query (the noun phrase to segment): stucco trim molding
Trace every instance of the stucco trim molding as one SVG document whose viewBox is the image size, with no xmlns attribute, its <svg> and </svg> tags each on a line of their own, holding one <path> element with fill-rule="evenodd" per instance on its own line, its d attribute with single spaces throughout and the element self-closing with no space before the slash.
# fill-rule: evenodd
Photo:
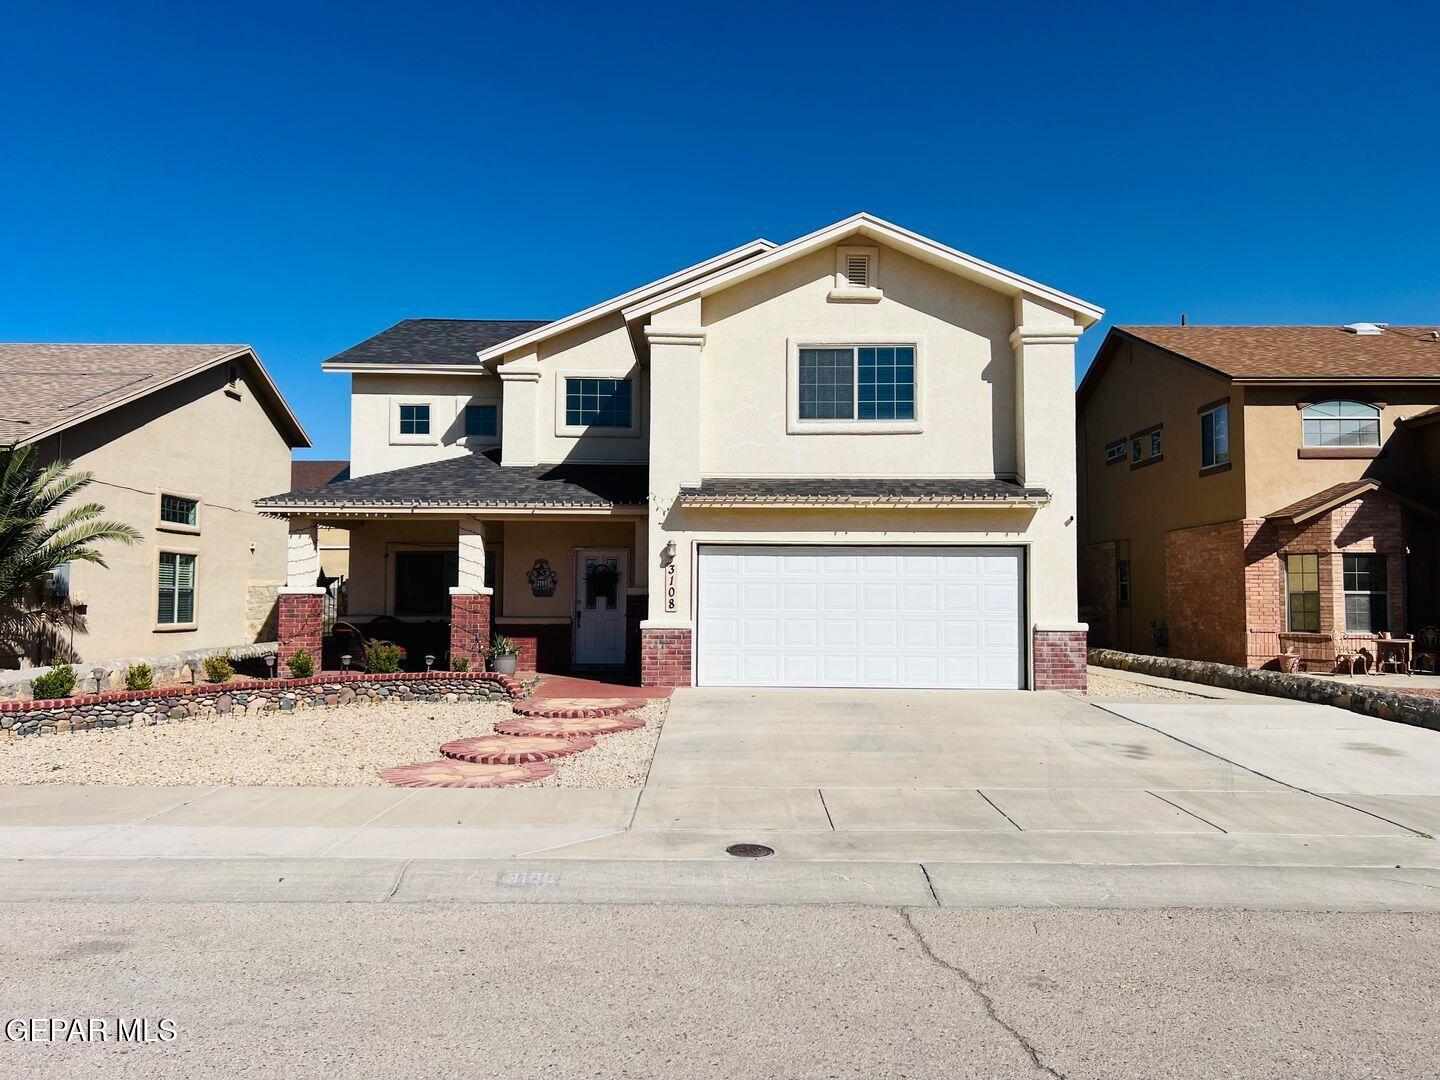
<svg viewBox="0 0 1440 1080">
<path fill-rule="evenodd" d="M 323 595 L 328 591 L 322 586 L 305 587 L 279 586 L 277 589 L 277 595 L 281 596 L 294 595 Z"/>
<path fill-rule="evenodd" d="M 706 329 L 699 327 L 658 327 L 651 324 L 644 327 L 644 333 L 647 340 L 651 345 L 672 345 L 702 347 L 705 343 L 707 335 Z"/>
<path fill-rule="evenodd" d="M 1047 327 L 1037 327 L 1019 326 L 1009 336 L 1010 344 L 1014 347 L 1033 345 L 1073 345 L 1078 341 L 1082 333 L 1081 328 Z"/>
</svg>

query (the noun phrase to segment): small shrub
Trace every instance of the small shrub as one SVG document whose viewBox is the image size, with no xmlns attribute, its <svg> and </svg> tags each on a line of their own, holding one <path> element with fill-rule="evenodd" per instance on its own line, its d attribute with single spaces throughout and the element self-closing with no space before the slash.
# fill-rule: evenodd
<svg viewBox="0 0 1440 1080">
<path fill-rule="evenodd" d="M 401 662 L 404 658 L 404 650 L 393 644 L 386 642 L 377 642 L 367 645 L 365 652 L 365 662 L 367 670 L 371 673 L 394 673 L 399 671 Z"/>
<path fill-rule="evenodd" d="M 235 673 L 228 654 L 206 657 L 203 662 L 207 681 L 213 683 L 222 683 L 228 681 Z"/>
<path fill-rule="evenodd" d="M 453 658 L 451 663 L 450 670 L 454 672 L 461 673 L 468 672 L 470 664 L 468 657 L 461 657 Z"/>
<path fill-rule="evenodd" d="M 127 690 L 137 691 L 153 689 L 154 684 L 153 672 L 149 664 L 140 663 L 127 668 L 124 681 Z"/>
<path fill-rule="evenodd" d="M 70 665 L 62 663 L 57 656 L 52 662 L 51 670 L 35 678 L 32 682 L 32 696 L 38 700 L 59 699 L 69 697 L 75 687 L 77 680 L 76 670 Z"/>
<path fill-rule="evenodd" d="M 288 666 L 293 677 L 303 679 L 312 677 L 315 672 L 315 660 L 307 650 L 300 648 L 288 659 Z"/>
<path fill-rule="evenodd" d="M 495 635 L 487 651 L 489 656 L 496 658 L 504 656 L 517 655 L 520 650 L 518 644 L 512 639 L 503 635 Z"/>
</svg>

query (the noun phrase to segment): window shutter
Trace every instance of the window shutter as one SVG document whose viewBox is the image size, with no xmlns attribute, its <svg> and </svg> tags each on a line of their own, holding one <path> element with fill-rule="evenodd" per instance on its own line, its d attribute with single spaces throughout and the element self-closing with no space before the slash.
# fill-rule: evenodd
<svg viewBox="0 0 1440 1080">
<path fill-rule="evenodd" d="M 159 558 L 158 611 L 157 621 L 161 623 L 169 623 L 174 621 L 175 562 L 175 556 L 162 553 Z"/>
<path fill-rule="evenodd" d="M 176 622 L 188 623 L 194 620 L 195 555 L 182 555 L 176 557 Z"/>
<path fill-rule="evenodd" d="M 846 276 L 849 286 L 857 288 L 865 288 L 870 286 L 869 259 L 866 255 L 852 255 L 846 257 Z"/>
</svg>

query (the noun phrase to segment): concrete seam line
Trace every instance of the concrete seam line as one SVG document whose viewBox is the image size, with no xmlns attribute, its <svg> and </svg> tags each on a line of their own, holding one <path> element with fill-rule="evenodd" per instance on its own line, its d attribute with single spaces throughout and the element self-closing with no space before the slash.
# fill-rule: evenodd
<svg viewBox="0 0 1440 1080">
<path fill-rule="evenodd" d="M 1160 801 L 1216 829 L 1223 834 L 1227 834 L 1228 830 L 1192 811 L 1168 799 L 1154 791 L 1147 790 L 1146 793 Z"/>
<path fill-rule="evenodd" d="M 1019 1045 L 1028 1057 L 1034 1068 L 1058 1080 L 1065 1080 L 1064 1075 L 1044 1062 L 1036 1049 L 1018 1029 L 1000 1016 L 994 1000 L 982 987 L 979 981 L 966 970 L 942 958 L 935 952 L 914 922 L 908 908 L 899 908 L 898 912 L 902 920 L 917 941 L 923 955 L 931 962 L 958 977 L 980 1001 L 989 1019 L 1009 1034 Z"/>
<path fill-rule="evenodd" d="M 1424 839 L 1436 839 L 1432 835 L 1369 810 L 1351 805 L 1331 796 L 1294 785 L 1189 742 L 1171 733 L 1136 720 L 1092 701 L 1092 706 L 1128 722 L 1152 731 L 1232 766 L 1292 790 L 1316 797 L 1361 813 L 1396 826 Z"/>
<path fill-rule="evenodd" d="M 831 831 L 836 831 L 834 826 L 833 819 L 828 808 L 822 789 L 817 788 L 817 793 L 826 816 Z"/>
<path fill-rule="evenodd" d="M 930 893 L 937 907 L 940 906 L 940 902 L 927 868 L 922 862 L 919 865 Z"/>
<path fill-rule="evenodd" d="M 405 860 L 400 869 L 392 886 L 381 902 L 389 903 L 397 893 L 404 878 L 414 860 L 411 858 Z"/>
<path fill-rule="evenodd" d="M 988 804 L 999 813 L 1018 831 L 1024 831 L 1008 814 L 988 797 L 982 790 L 976 789 L 976 793 Z"/>
</svg>

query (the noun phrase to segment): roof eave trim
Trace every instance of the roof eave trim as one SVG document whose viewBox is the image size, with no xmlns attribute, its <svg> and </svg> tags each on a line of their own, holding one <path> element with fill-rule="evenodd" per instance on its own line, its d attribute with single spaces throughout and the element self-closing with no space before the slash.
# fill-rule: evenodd
<svg viewBox="0 0 1440 1080">
<path fill-rule="evenodd" d="M 1278 513 L 1267 516 L 1271 519 L 1285 521 L 1295 524 L 1299 524 L 1332 511 L 1361 495 L 1380 490 L 1383 486 L 1377 481 L 1369 480 L 1357 484 L 1345 492 L 1337 495 L 1314 507 L 1309 508 L 1297 514 L 1288 514 Z"/>
<path fill-rule="evenodd" d="M 679 505 L 689 508 L 811 508 L 930 509 L 1023 509 L 1044 506 L 1050 502 L 1049 497 L 1003 498 L 930 497 L 898 498 L 850 497 L 755 496 L 751 497 L 690 495 L 683 493 L 678 498 Z"/>
<path fill-rule="evenodd" d="M 714 273 L 628 307 L 622 313 L 627 321 L 641 318 L 685 300 L 709 294 L 738 283 L 780 264 L 821 249 L 850 235 L 863 235 L 949 266 L 952 270 L 995 287 L 1010 295 L 1032 295 L 1071 312 L 1084 327 L 1090 327 L 1104 316 L 1103 308 L 964 253 L 930 238 L 869 214 L 862 212 L 782 245 L 756 259 Z"/>
<path fill-rule="evenodd" d="M 703 276 L 732 265 L 738 260 L 747 260 L 775 249 L 777 245 L 763 238 L 758 238 L 622 294 L 508 340 L 478 351 L 475 356 L 482 361 L 514 352 L 580 326 L 589 321 L 612 314 L 657 292 L 666 290 L 688 277 Z"/>
<path fill-rule="evenodd" d="M 281 503 L 257 500 L 256 505 L 260 512 L 274 516 L 308 515 L 358 517 L 362 516 L 445 515 L 483 513 L 503 514 L 513 512 L 533 513 L 552 512 L 609 515 L 620 513 L 645 513 L 644 504 L 533 502 L 494 503 L 419 503 L 411 501 L 382 502 L 314 503 L 293 501 Z"/>
<path fill-rule="evenodd" d="M 1229 378 L 1235 385 L 1319 385 L 1342 384 L 1371 384 L 1394 385 L 1416 384 L 1425 385 L 1440 382 L 1440 375 L 1430 376 L 1380 376 L 1358 375 L 1314 376 L 1252 376 L 1236 375 Z"/>
<path fill-rule="evenodd" d="M 453 374 L 474 375 L 485 374 L 489 371 L 484 364 L 479 362 L 460 364 L 402 364 L 378 363 L 351 363 L 333 364 L 327 361 L 322 364 L 322 371 L 331 372 L 355 373 L 416 374 Z"/>
</svg>

